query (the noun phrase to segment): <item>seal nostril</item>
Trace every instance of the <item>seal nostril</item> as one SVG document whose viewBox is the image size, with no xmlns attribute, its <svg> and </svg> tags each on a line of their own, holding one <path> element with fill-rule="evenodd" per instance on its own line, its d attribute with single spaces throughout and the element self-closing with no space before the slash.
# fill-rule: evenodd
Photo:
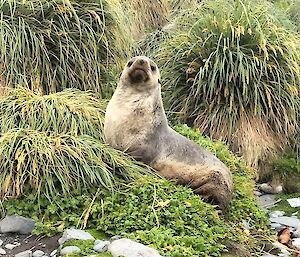
<svg viewBox="0 0 300 257">
<path fill-rule="evenodd" d="M 140 61 L 141 66 L 142 65 L 146 62 L 142 59 Z"/>
<path fill-rule="evenodd" d="M 127 65 L 129 68 L 133 63 L 133 61 L 129 61 Z"/>
</svg>

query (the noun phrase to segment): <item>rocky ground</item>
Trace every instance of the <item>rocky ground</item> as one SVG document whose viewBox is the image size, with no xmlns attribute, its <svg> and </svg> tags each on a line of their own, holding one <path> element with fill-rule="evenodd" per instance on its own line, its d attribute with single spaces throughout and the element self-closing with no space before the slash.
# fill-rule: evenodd
<svg viewBox="0 0 300 257">
<path fill-rule="evenodd" d="M 140 256 L 141 251 L 147 257 L 162 257 L 157 251 L 144 245 L 135 242 L 128 239 L 113 238 L 105 240 L 97 240 L 87 232 L 75 229 L 66 229 L 62 235 L 57 235 L 53 237 L 39 236 L 31 235 L 31 232 L 35 226 L 35 221 L 17 216 L 9 216 L 0 221 L 0 256 L 11 257 L 55 257 L 64 256 L 72 252 L 81 251 L 78 246 L 70 244 L 71 240 L 84 240 L 88 239 L 92 242 L 90 246 L 94 256 L 98 253 L 109 251 L 114 256 L 136 257 Z M 272 243 L 274 248 L 270 253 L 262 257 L 272 257 L 276 256 L 283 257 L 293 256 L 300 257 L 300 220 L 295 212 L 291 217 L 287 215 L 282 211 L 271 211 L 271 208 L 277 204 L 275 192 L 261 190 L 256 192 L 262 206 L 268 214 L 272 229 L 280 233 L 285 233 L 288 239 L 286 245 L 279 242 Z M 65 245 L 68 240 L 69 244 Z"/>
<path fill-rule="evenodd" d="M 276 200 L 276 193 L 280 193 L 282 189 L 274 190 L 275 191 L 268 190 L 268 186 L 264 185 L 261 188 L 262 190 L 256 192 L 262 207 L 268 213 L 270 222 L 271 228 L 277 232 L 279 236 L 278 238 L 281 242 L 274 242 L 273 244 L 274 248 L 273 252 L 280 252 L 276 254 L 269 254 L 262 257 L 271 257 L 275 256 L 286 257 L 293 256 L 300 257 L 300 220 L 297 216 L 298 213 L 296 212 L 289 216 L 283 211 L 279 210 L 274 211 L 270 210 L 281 200 Z M 282 232 L 288 232 L 287 238 L 286 242 L 281 240 L 280 236 Z"/>
</svg>

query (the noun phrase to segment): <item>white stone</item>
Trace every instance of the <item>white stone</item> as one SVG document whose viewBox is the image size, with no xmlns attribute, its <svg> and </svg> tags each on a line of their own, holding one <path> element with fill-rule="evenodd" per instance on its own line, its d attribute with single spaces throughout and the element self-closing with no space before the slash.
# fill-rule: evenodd
<svg viewBox="0 0 300 257">
<path fill-rule="evenodd" d="M 300 197 L 296 198 L 287 199 L 287 200 L 291 207 L 300 207 Z"/>
<path fill-rule="evenodd" d="M 300 250 L 300 238 L 296 238 L 292 240 L 292 244 L 298 249 Z"/>
<path fill-rule="evenodd" d="M 259 191 L 254 191 L 254 195 L 257 196 L 261 196 L 263 194 Z"/>
<path fill-rule="evenodd" d="M 57 250 L 53 250 L 50 254 L 50 257 L 52 257 L 56 255 L 57 254 Z"/>
<path fill-rule="evenodd" d="M 278 194 L 282 192 L 283 191 L 283 187 L 280 185 L 276 187 L 275 188 L 274 193 Z"/>
<path fill-rule="evenodd" d="M 270 213 L 269 216 L 270 218 L 274 218 L 281 217 L 285 215 L 285 212 L 283 211 L 274 211 Z"/>
<path fill-rule="evenodd" d="M 5 248 L 11 250 L 15 248 L 16 247 L 18 246 L 14 244 L 7 244 L 6 243 Z"/>
<path fill-rule="evenodd" d="M 7 216 L 2 220 L 0 222 L 0 232 L 3 233 L 15 233 L 26 234 L 30 234 L 35 227 L 36 222 L 34 220 L 27 218 L 22 217 L 22 216 L 13 215 L 11 216 Z"/>
<path fill-rule="evenodd" d="M 76 246 L 67 246 L 63 248 L 60 252 L 61 255 L 64 256 L 70 254 L 74 252 L 80 252 L 80 248 L 79 248 Z"/>
<path fill-rule="evenodd" d="M 97 252 L 103 252 L 107 251 L 108 247 L 110 243 L 109 241 L 96 240 L 95 243 L 94 247 L 93 249 Z"/>
<path fill-rule="evenodd" d="M 2 248 L 0 248 L 0 255 L 5 255 L 6 253 L 6 251 Z"/>
<path fill-rule="evenodd" d="M 266 193 L 272 193 L 273 191 L 273 190 L 272 186 L 267 183 L 264 183 L 260 185 L 259 188 L 260 190 Z"/>
<path fill-rule="evenodd" d="M 72 239 L 79 240 L 95 240 L 95 238 L 89 233 L 82 230 L 76 229 L 66 229 L 63 234 L 63 235 L 58 241 L 60 245 L 61 245 L 65 242 L 69 240 L 74 240 Z"/>
<path fill-rule="evenodd" d="M 299 219 L 285 216 L 281 217 L 273 218 L 268 219 L 273 223 L 277 223 L 287 226 L 292 227 L 298 229 L 300 228 L 300 221 Z"/>
<path fill-rule="evenodd" d="M 35 250 L 37 251 L 33 252 L 32 257 L 42 257 L 45 253 L 44 252 L 40 250 Z"/>
<path fill-rule="evenodd" d="M 26 251 L 24 251 L 14 255 L 16 256 L 14 257 L 32 257 L 32 251 L 28 250 Z"/>
<path fill-rule="evenodd" d="M 162 257 L 158 252 L 158 251 L 154 249 L 139 243 L 133 241 L 129 239 L 119 239 L 114 241 L 109 245 L 108 249 L 114 257 L 122 256 L 127 257 Z"/>
</svg>

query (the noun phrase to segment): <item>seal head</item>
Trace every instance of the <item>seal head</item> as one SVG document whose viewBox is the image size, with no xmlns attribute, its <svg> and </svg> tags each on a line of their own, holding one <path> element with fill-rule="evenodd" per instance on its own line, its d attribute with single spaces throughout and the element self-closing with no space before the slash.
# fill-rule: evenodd
<svg viewBox="0 0 300 257">
<path fill-rule="evenodd" d="M 125 66 L 121 76 L 120 80 L 123 86 L 133 87 L 138 90 L 145 90 L 150 89 L 158 85 L 154 82 L 160 83 L 160 74 L 157 65 L 153 61 L 148 58 L 144 56 L 137 56 L 129 60 Z"/>
</svg>

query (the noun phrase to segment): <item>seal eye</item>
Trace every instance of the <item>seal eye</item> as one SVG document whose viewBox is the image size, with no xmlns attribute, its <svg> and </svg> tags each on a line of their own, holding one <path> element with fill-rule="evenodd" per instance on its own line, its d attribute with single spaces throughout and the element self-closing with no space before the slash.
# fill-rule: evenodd
<svg viewBox="0 0 300 257">
<path fill-rule="evenodd" d="M 128 67 L 132 67 L 131 66 L 133 63 L 133 61 L 129 61 L 127 65 Z"/>
<path fill-rule="evenodd" d="M 150 66 L 152 71 L 154 72 L 156 69 L 157 68 L 153 65 Z"/>
</svg>

